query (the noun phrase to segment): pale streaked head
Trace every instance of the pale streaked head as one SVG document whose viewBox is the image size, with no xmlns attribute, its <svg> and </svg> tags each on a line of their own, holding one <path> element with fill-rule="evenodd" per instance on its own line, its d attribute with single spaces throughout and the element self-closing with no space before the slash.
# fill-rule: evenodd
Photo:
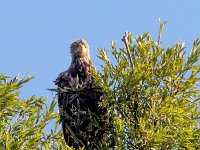
<svg viewBox="0 0 200 150">
<path fill-rule="evenodd" d="M 88 44 L 85 40 L 81 39 L 80 39 L 78 40 L 77 40 L 73 42 L 72 43 L 70 47 L 70 51 L 72 55 L 72 58 L 81 58 L 90 59 L 89 49 L 89 45 Z"/>
</svg>

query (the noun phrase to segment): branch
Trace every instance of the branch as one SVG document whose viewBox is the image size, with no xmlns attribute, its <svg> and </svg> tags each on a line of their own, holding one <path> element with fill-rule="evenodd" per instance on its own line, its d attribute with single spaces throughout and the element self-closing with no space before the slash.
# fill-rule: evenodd
<svg viewBox="0 0 200 150">
<path fill-rule="evenodd" d="M 128 37 L 128 32 L 125 32 L 125 37 L 124 35 L 122 40 L 125 44 L 126 49 L 127 51 L 128 57 L 130 61 L 130 64 L 133 70 L 134 64 L 133 66 L 133 62 L 130 51 L 128 44 L 129 46 Z"/>
</svg>

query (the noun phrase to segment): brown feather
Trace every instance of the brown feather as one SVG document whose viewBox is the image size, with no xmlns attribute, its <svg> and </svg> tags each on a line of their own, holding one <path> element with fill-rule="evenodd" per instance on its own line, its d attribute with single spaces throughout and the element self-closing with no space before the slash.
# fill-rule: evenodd
<svg viewBox="0 0 200 150">
<path fill-rule="evenodd" d="M 56 79 L 55 82 L 59 89 L 66 89 L 66 92 L 58 92 L 58 102 L 59 106 L 64 138 L 66 142 L 69 146 L 74 146 L 76 149 L 79 146 L 83 146 L 85 145 L 87 149 L 92 149 L 97 148 L 98 143 L 103 137 L 105 133 L 103 129 L 104 127 L 106 128 L 108 114 L 106 109 L 99 106 L 99 102 L 101 101 L 102 94 L 101 89 L 97 88 L 94 80 L 90 72 L 95 69 L 94 68 L 90 59 L 89 52 L 89 47 L 86 41 L 82 40 L 78 40 L 74 42 L 70 46 L 72 57 L 72 62 L 68 70 L 61 73 L 59 75 Z M 79 45 L 85 46 L 87 51 L 82 55 L 77 55 L 80 53 L 78 49 Z"/>
</svg>

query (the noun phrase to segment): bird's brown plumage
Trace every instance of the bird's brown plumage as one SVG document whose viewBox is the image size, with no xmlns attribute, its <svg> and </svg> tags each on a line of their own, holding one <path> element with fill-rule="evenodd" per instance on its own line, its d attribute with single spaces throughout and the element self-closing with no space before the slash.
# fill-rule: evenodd
<svg viewBox="0 0 200 150">
<path fill-rule="evenodd" d="M 63 131 L 64 137 L 67 144 L 76 148 L 79 146 L 86 146 L 87 150 L 88 149 L 98 148 L 98 142 L 102 139 L 107 122 L 107 110 L 99 106 L 99 102 L 101 101 L 102 94 L 101 89 L 97 87 L 91 73 L 94 69 L 92 62 L 90 58 L 89 50 L 89 46 L 85 40 L 81 39 L 76 41 L 72 43 L 70 47 L 70 51 L 72 56 L 72 61 L 69 69 L 59 74 L 54 83 L 58 86 L 58 101 Z"/>
</svg>

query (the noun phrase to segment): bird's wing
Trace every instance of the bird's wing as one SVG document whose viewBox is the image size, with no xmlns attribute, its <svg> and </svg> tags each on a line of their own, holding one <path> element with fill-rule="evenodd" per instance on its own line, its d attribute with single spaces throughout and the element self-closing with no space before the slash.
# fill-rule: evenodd
<svg viewBox="0 0 200 150">
<path fill-rule="evenodd" d="M 64 71 L 60 73 L 54 82 L 56 86 L 57 85 L 59 87 L 61 87 L 61 83 L 62 81 L 67 79 L 68 74 L 68 70 L 66 71 Z"/>
<path fill-rule="evenodd" d="M 56 86 L 57 84 L 58 89 L 62 89 L 70 87 L 69 82 L 70 78 L 69 80 L 70 76 L 69 78 L 69 71 L 67 70 L 68 71 L 64 71 L 59 74 L 55 81 L 54 82 Z M 64 107 L 64 93 L 58 91 L 58 101 L 59 107 Z"/>
</svg>

